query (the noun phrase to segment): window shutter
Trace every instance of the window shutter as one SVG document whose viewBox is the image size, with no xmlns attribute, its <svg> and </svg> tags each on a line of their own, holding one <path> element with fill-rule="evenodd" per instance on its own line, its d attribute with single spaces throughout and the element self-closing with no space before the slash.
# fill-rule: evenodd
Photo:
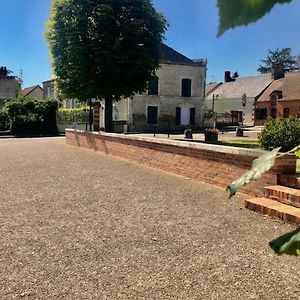
<svg viewBox="0 0 300 300">
<path fill-rule="evenodd" d="M 180 107 L 176 107 L 176 124 L 179 125 L 180 125 L 181 121 L 181 108 Z"/>
<path fill-rule="evenodd" d="M 148 106 L 147 111 L 147 123 L 150 124 L 157 124 L 158 122 L 158 107 L 156 106 Z"/>
<path fill-rule="evenodd" d="M 190 108 L 190 125 L 195 125 L 195 108 Z"/>
<path fill-rule="evenodd" d="M 192 80 L 190 79 L 182 79 L 181 94 L 182 97 L 191 97 L 191 88 Z"/>
<path fill-rule="evenodd" d="M 158 82 L 159 80 L 157 76 L 154 77 L 149 81 L 148 86 L 148 95 L 158 95 Z"/>
</svg>

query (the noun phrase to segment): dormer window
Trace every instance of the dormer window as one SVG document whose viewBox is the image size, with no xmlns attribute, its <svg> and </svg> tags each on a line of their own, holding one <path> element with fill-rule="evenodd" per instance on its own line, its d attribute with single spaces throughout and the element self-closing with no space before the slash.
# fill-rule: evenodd
<svg viewBox="0 0 300 300">
<path fill-rule="evenodd" d="M 282 91 L 276 91 L 277 95 L 278 95 L 278 99 L 282 99 L 283 98 L 283 94 Z"/>
<path fill-rule="evenodd" d="M 276 106 L 277 104 L 277 102 L 278 100 L 283 98 L 283 94 L 282 91 L 278 90 L 275 91 L 274 90 L 270 96 L 270 102 L 271 106 Z"/>
</svg>

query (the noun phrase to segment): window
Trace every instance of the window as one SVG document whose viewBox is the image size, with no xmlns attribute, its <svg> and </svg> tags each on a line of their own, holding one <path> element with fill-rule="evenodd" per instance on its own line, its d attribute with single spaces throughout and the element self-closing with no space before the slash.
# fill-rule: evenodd
<svg viewBox="0 0 300 300">
<path fill-rule="evenodd" d="M 192 80 L 190 79 L 182 79 L 181 94 L 182 97 L 191 97 L 191 86 Z"/>
<path fill-rule="evenodd" d="M 158 95 L 158 81 L 159 81 L 158 77 L 154 77 L 149 81 L 148 86 L 148 95 Z"/>
<path fill-rule="evenodd" d="M 276 108 L 272 108 L 271 111 L 271 117 L 273 118 L 277 118 L 277 109 Z"/>
<path fill-rule="evenodd" d="M 288 118 L 289 116 L 289 108 L 284 108 L 283 111 L 283 116 L 284 118 Z"/>
<path fill-rule="evenodd" d="M 263 120 L 267 119 L 267 109 L 265 108 L 263 109 L 256 109 L 256 119 L 259 120 Z"/>
<path fill-rule="evenodd" d="M 277 101 L 278 97 L 276 93 L 273 93 L 270 97 L 270 102 L 272 107 L 275 107 L 277 105 Z"/>
<path fill-rule="evenodd" d="M 156 106 L 148 106 L 147 109 L 147 123 L 150 124 L 157 124 L 158 122 L 158 107 Z"/>
</svg>

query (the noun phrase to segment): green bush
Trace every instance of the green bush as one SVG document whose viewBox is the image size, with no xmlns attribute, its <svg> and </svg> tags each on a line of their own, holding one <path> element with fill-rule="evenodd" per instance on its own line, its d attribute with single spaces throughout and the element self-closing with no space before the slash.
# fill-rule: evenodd
<svg viewBox="0 0 300 300">
<path fill-rule="evenodd" d="M 44 100 L 28 97 L 22 97 L 10 101 L 6 103 L 3 110 L 7 115 L 9 119 L 10 125 L 10 129 L 12 134 L 20 134 L 24 135 L 31 134 L 57 134 L 56 118 L 56 114 L 58 107 L 58 101 L 50 99 Z"/>
<path fill-rule="evenodd" d="M 288 117 L 290 118 L 273 119 L 268 122 L 262 130 L 262 131 L 258 136 L 259 142 L 262 148 L 267 150 L 271 150 L 277 147 L 281 147 L 281 151 L 288 151 L 300 144 L 300 120 L 295 120 L 294 118 Z"/>
<path fill-rule="evenodd" d="M 81 106 L 83 107 L 73 109 L 71 108 L 61 108 L 58 110 L 57 117 L 57 123 L 66 124 L 70 124 L 74 122 L 77 123 L 89 123 L 89 107 L 85 106 Z"/>
<path fill-rule="evenodd" d="M 9 130 L 10 124 L 8 115 L 3 111 L 0 111 L 0 131 L 4 131 Z"/>
</svg>

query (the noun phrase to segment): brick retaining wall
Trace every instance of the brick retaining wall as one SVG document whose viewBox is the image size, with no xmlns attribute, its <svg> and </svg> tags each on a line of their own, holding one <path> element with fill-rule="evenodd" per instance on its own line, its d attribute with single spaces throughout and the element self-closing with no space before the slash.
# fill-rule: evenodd
<svg viewBox="0 0 300 300">
<path fill-rule="evenodd" d="M 234 147 L 224 146 L 209 144 L 142 137 L 110 133 L 87 132 L 82 130 L 66 129 L 66 143 L 70 145 L 82 147 L 112 155 L 151 167 L 181 175 L 186 177 L 216 185 L 224 188 L 245 172 L 250 169 L 252 161 L 264 152 L 260 150 L 245 149 Z M 279 174 L 295 173 L 296 160 L 294 156 L 287 156 L 278 159 L 274 168 L 270 171 L 264 174 L 261 179 L 242 188 L 244 192 L 254 195 L 263 195 L 265 185 L 273 185 L 277 184 Z"/>
</svg>

